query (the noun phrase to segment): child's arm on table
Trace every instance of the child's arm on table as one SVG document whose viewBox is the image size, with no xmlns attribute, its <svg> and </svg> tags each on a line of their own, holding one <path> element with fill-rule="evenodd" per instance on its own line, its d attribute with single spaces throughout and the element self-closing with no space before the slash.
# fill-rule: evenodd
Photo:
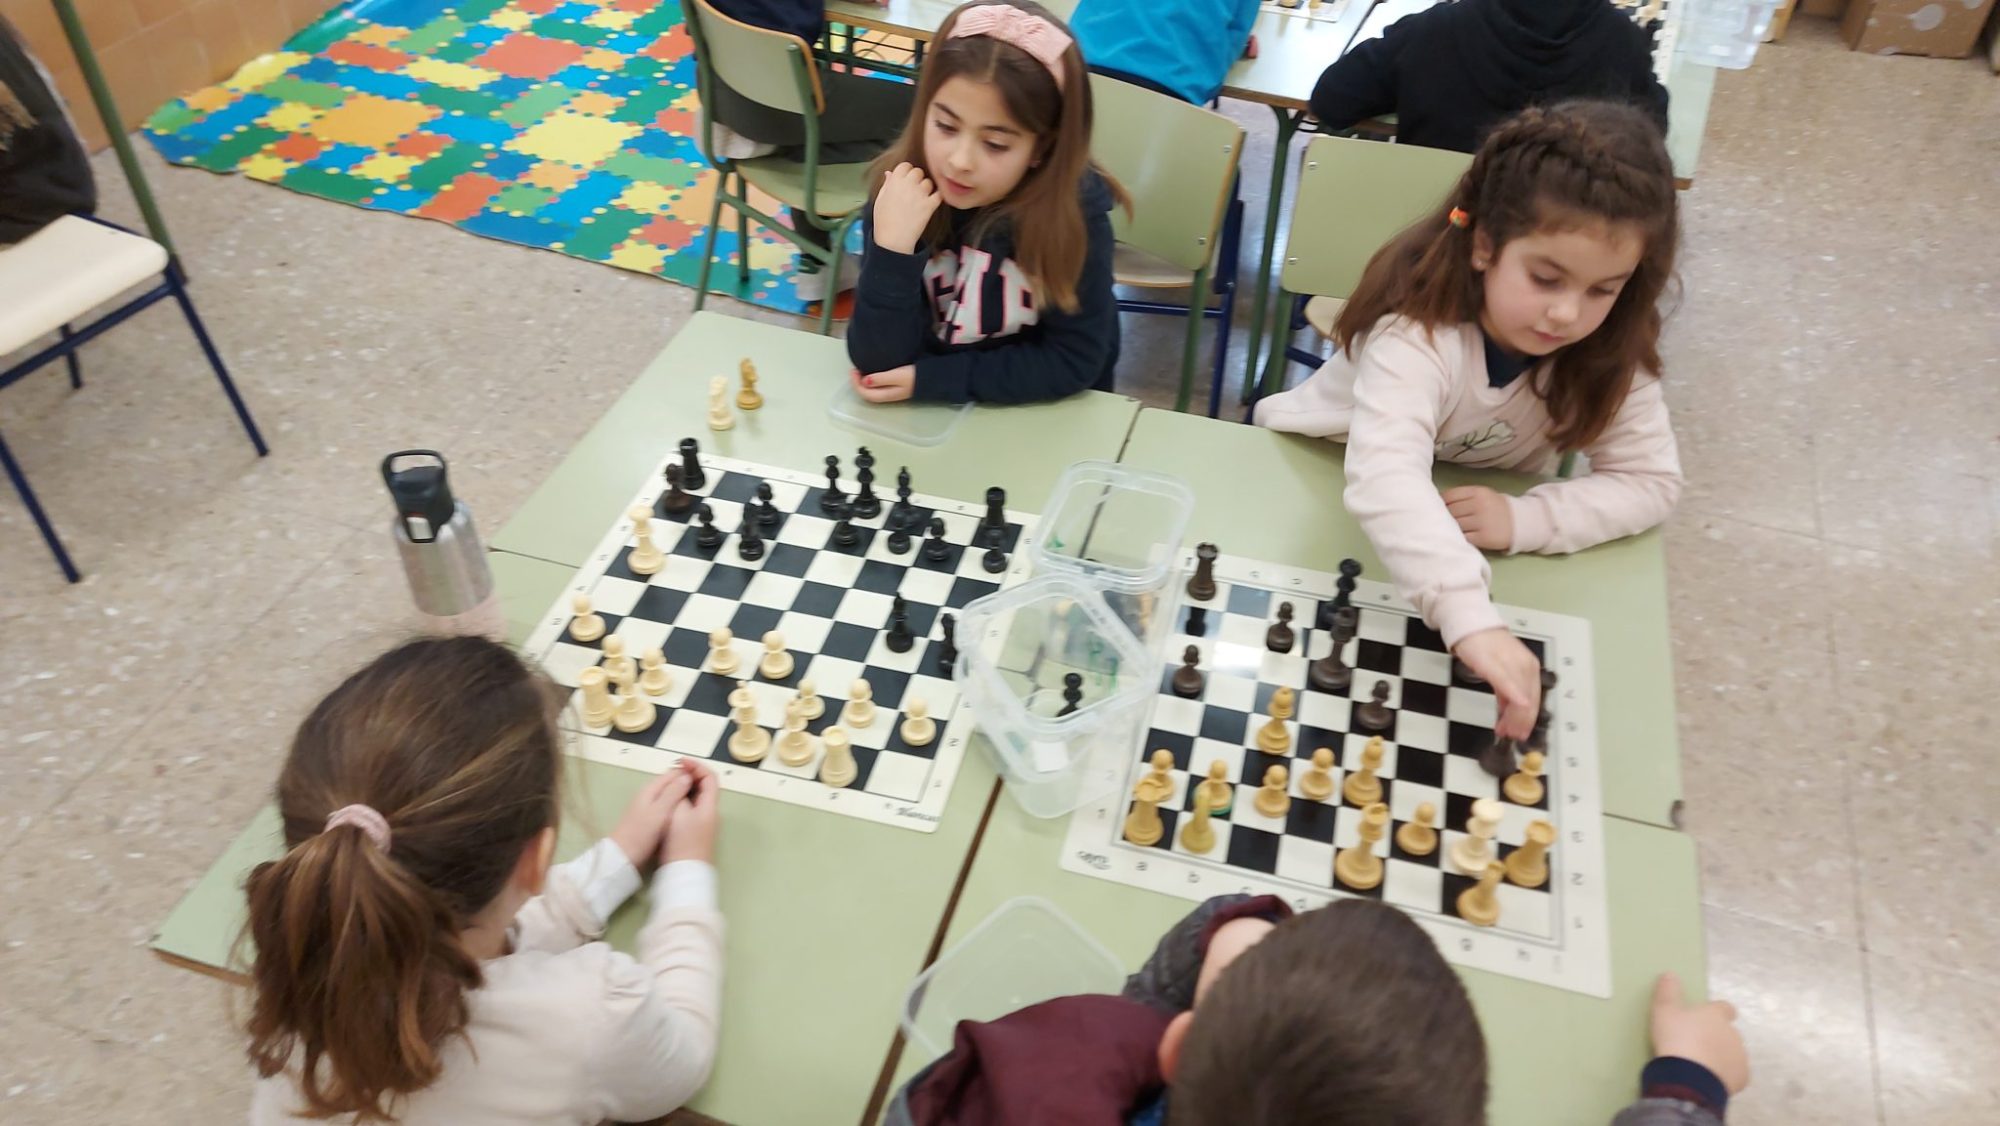
<svg viewBox="0 0 2000 1126">
<path fill-rule="evenodd" d="M 544 891 L 527 902 L 516 915 L 510 940 L 514 951 L 561 952 L 600 938 L 611 914 L 641 885 L 640 867 L 651 860 L 674 810 L 687 795 L 691 780 L 684 771 L 673 771 L 649 781 L 632 799 L 613 832 L 572 860 L 550 867 Z"/>
<path fill-rule="evenodd" d="M 919 171 L 904 163 L 885 175 L 884 186 L 863 217 L 863 256 L 847 338 L 849 358 L 860 373 L 880 372 L 915 362 L 932 332 L 932 313 L 922 274 L 929 258 L 918 242 L 939 201 L 936 190 Z"/>
<path fill-rule="evenodd" d="M 1735 1023 L 1736 1009 L 1726 1001 L 1713 1000 L 1701 1005 L 1686 1005 L 1678 977 L 1666 972 L 1657 980 L 1650 1013 L 1650 1031 L 1655 1057 L 1641 1074 L 1642 1097 L 1617 1115 L 1612 1126 L 1720 1126 L 1730 1097 L 1746 1088 L 1750 1079 L 1747 1051 Z"/>
<path fill-rule="evenodd" d="M 1512 519 L 1511 553 L 1565 554 L 1642 532 L 1663 522 L 1676 506 L 1683 482 L 1677 447 L 1658 379 L 1641 376 L 1603 434 L 1584 451 L 1591 471 L 1581 477 L 1540 485 L 1508 501 Z"/>
</svg>

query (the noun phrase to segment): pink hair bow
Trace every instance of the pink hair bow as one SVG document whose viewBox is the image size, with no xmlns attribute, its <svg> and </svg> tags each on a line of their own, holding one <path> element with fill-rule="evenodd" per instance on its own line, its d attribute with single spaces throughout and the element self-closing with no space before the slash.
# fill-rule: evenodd
<svg viewBox="0 0 2000 1126">
<path fill-rule="evenodd" d="M 960 14 L 950 38 L 984 35 L 1009 43 L 1023 50 L 1042 63 L 1051 75 L 1060 91 L 1064 84 L 1062 59 L 1074 40 L 1051 22 L 1037 15 L 1004 3 L 994 3 L 966 9 Z"/>
</svg>

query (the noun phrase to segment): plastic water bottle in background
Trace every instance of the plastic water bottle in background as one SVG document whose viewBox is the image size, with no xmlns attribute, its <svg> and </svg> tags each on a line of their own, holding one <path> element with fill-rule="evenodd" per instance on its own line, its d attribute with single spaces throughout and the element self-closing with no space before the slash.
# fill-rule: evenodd
<svg viewBox="0 0 2000 1126">
<path fill-rule="evenodd" d="M 398 511 L 392 532 L 414 601 L 427 630 L 440 633 L 487 636 L 497 641 L 506 639 L 506 624 L 485 551 L 468 507 L 452 495 L 443 456 L 431 450 L 408 450 L 391 454 L 382 461 L 382 475 Z"/>
<path fill-rule="evenodd" d="M 1681 6 L 1677 48 L 1690 63 L 1718 68 L 1743 69 L 1748 67 L 1768 30 L 1778 0 L 1668 0 Z"/>
</svg>

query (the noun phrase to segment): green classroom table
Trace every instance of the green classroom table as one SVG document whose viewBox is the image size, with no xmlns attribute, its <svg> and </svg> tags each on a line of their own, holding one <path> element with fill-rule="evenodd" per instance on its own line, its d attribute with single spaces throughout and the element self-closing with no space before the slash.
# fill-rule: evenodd
<svg viewBox="0 0 2000 1126">
<path fill-rule="evenodd" d="M 727 927 L 724 1008 L 715 1072 L 690 1108 L 723 1121 L 746 1124 L 860 1122 L 895 1040 L 900 997 L 932 951 L 997 779 L 982 755 L 967 756 L 937 831 L 925 834 L 850 817 L 802 815 L 793 805 L 726 795 L 717 866 Z M 1084 458 L 1115 459 L 1139 407 L 1129 398 L 1096 393 L 1042 406 L 976 408 L 948 445 L 926 450 L 852 430 L 829 419 L 825 405 L 849 369 L 841 340 L 698 312 L 494 539 L 492 558 L 517 643 L 545 610 L 645 476 L 682 436 L 697 435 L 706 451 L 803 469 L 867 443 L 888 468 L 909 464 L 919 491 L 978 500 L 989 484 L 1004 484 L 1017 507 L 1035 511 L 1064 467 Z M 154 945 L 164 956 L 200 968 L 225 969 L 241 913 L 239 885 L 247 868 L 279 850 L 277 817 L 266 809 L 171 914 Z M 647 775 L 572 759 L 571 797 L 560 855 L 572 855 L 608 828 Z M 738 412 L 735 429 L 717 434 L 705 428 L 708 377 L 726 373 L 733 398 L 738 360 L 754 358 L 766 404 L 758 412 Z M 612 921 L 608 939 L 629 950 L 644 912 L 637 898 Z"/>
</svg>

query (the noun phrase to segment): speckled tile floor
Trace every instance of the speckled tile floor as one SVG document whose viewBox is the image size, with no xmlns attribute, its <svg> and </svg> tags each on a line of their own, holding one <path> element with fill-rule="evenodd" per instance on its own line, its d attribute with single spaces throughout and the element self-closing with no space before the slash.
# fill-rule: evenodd
<svg viewBox="0 0 2000 1126">
<path fill-rule="evenodd" d="M 1697 186 L 1686 194 L 1685 295 L 1668 329 L 1669 389 L 1691 485 L 1667 536 L 1688 828 L 1701 845 L 1712 987 L 1740 1005 L 1757 1077 L 1730 1115 L 1734 1123 L 1990 1124 L 2000 1120 L 2000 879 L 1986 738 L 2000 720 L 1993 632 L 2000 619 L 2000 82 L 1979 63 L 1849 54 L 1825 22 L 1802 20 L 1748 72 L 1721 75 Z M 12 495 L 0 496 L 0 1043 L 0 1118 L 11 1124 L 115 1120 L 240 1121 L 248 1091 L 222 986 L 157 962 L 146 949 L 152 928 L 263 800 L 288 728 L 339 667 L 396 634 L 403 612 L 372 461 L 401 442 L 441 445 L 486 527 L 496 529 L 688 315 L 691 292 L 656 280 L 156 162 L 147 167 L 194 275 L 195 293 L 277 452 L 253 459 L 174 313 L 158 308 L 88 349 L 87 390 L 72 396 L 54 371 L 0 394 L 0 423 L 91 579 L 66 588 Z M 1123 386 L 1157 405 L 1171 404 L 1177 322 L 1128 320 Z M 1251 168 L 1267 166 L 1268 114 L 1247 106 Z M 100 160 L 111 217 L 133 216 L 112 162 Z M 788 323 L 783 316 L 726 303 L 729 312 Z"/>
</svg>

